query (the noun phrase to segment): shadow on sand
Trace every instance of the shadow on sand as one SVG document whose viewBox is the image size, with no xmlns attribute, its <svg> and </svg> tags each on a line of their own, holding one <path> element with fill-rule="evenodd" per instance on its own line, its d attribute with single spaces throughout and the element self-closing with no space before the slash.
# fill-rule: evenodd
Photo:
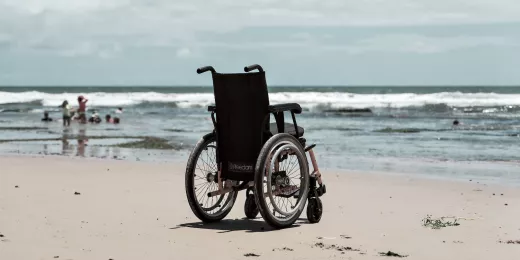
<svg viewBox="0 0 520 260">
<path fill-rule="evenodd" d="M 175 227 L 169 229 L 190 228 L 195 228 L 213 230 L 221 230 L 217 233 L 226 233 L 234 231 L 245 231 L 249 233 L 277 231 L 277 229 L 273 228 L 268 224 L 260 218 L 252 220 L 245 218 L 240 219 L 228 219 L 222 220 L 218 222 L 213 223 L 209 223 L 197 222 L 181 224 Z M 302 224 L 306 224 L 301 222 L 304 219 L 300 218 L 298 222 L 291 226 L 285 229 L 291 228 L 298 227 Z"/>
</svg>

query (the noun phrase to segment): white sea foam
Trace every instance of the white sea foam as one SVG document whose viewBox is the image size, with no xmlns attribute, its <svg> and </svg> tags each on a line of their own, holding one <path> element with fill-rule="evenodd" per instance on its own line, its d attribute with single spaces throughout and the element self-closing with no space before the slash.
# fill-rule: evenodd
<svg viewBox="0 0 520 260">
<path fill-rule="evenodd" d="M 446 104 L 450 106 L 495 106 L 510 105 L 515 106 L 520 105 L 520 94 L 473 93 L 447 92 L 428 94 L 415 94 L 411 93 L 393 94 L 358 94 L 339 92 L 282 92 L 282 93 L 269 93 L 271 104 L 295 102 L 309 109 L 316 107 L 339 108 L 399 107 L 422 106 L 428 104 Z M 66 99 L 73 105 L 77 104 L 77 95 L 83 95 L 90 100 L 87 104 L 91 107 L 102 106 L 128 106 L 137 105 L 145 102 L 152 103 L 157 102 L 174 103 L 179 107 L 206 106 L 214 103 L 213 93 L 168 93 L 146 92 L 114 93 L 97 92 L 93 93 L 74 93 L 52 94 L 35 91 L 17 93 L 9 92 L 0 92 L 0 104 L 17 103 L 24 103 L 41 101 L 43 106 L 49 107 L 58 106 Z"/>
</svg>

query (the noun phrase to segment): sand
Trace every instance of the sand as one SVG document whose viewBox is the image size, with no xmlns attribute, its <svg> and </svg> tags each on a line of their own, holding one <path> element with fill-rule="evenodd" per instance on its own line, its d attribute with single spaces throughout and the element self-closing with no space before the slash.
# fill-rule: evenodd
<svg viewBox="0 0 520 260">
<path fill-rule="evenodd" d="M 184 185 L 184 164 L 119 161 L 115 160 L 22 156 L 16 157 L 0 157 L 0 260 L 58 259 L 112 259 L 117 260 L 142 259 L 269 259 L 399 259 L 399 257 L 381 256 L 380 252 L 391 251 L 406 257 L 400 259 L 464 260 L 520 259 L 520 244 L 505 243 L 509 240 L 520 240 L 520 192 L 518 188 L 465 181 L 431 180 L 375 173 L 322 170 L 328 193 L 323 197 L 324 213 L 320 224 L 308 224 L 305 213 L 293 228 L 273 231 L 260 216 L 255 220 L 244 220 L 243 206 L 245 193 L 241 192 L 232 212 L 220 224 L 204 225 L 193 215 L 186 200 Z M 423 226 L 422 221 L 429 213 L 434 218 L 446 216 L 459 217 L 459 225 L 433 229 Z"/>
</svg>

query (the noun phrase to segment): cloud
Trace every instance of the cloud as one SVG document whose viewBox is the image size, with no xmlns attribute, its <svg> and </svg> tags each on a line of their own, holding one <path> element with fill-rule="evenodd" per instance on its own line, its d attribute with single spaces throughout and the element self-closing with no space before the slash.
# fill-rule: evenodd
<svg viewBox="0 0 520 260">
<path fill-rule="evenodd" d="M 191 54 L 191 53 L 190 49 L 186 48 L 182 48 L 178 50 L 177 49 L 176 55 L 181 58 L 190 56 Z"/>
<path fill-rule="evenodd" d="M 520 22 L 520 0 L 461 0 L 457 1 L 443 0 L 396 0 L 392 1 L 376 0 L 259 0 L 254 2 L 229 0 L 113 0 L 109 1 L 97 0 L 77 0 L 73 1 L 61 0 L 0 0 L 0 35 L 9 39 L 11 48 L 45 51 L 58 50 L 57 54 L 70 56 L 85 55 L 95 55 L 107 57 L 127 48 L 138 47 L 178 47 L 180 56 L 189 55 L 195 46 L 218 46 L 218 42 L 205 42 L 200 39 L 207 33 L 226 33 L 254 27 L 270 27 L 363 26 L 414 26 L 444 24 L 472 24 L 510 22 Z M 433 45 L 420 37 L 414 36 L 382 38 L 384 36 L 359 43 L 365 46 L 353 48 L 359 52 L 392 48 L 431 52 L 445 49 L 449 46 L 468 46 L 466 39 L 457 39 L 450 42 L 435 42 Z M 307 35 L 297 35 L 296 47 L 304 45 L 304 41 L 317 41 Z M 291 42 L 262 43 L 269 46 L 285 46 Z M 384 40 L 389 40 L 385 47 L 377 45 Z M 407 37 L 411 37 L 416 45 L 410 45 Z M 407 47 L 395 46 L 406 41 Z M 184 49 L 188 45 L 188 54 Z"/>
<path fill-rule="evenodd" d="M 92 56 L 96 56 L 100 58 L 110 58 L 117 54 L 121 49 L 118 44 L 104 44 L 89 42 L 84 42 L 78 45 L 73 48 L 55 50 L 60 56 L 71 57 Z"/>
<path fill-rule="evenodd" d="M 430 37 L 422 35 L 410 34 L 392 34 L 388 35 L 381 35 L 360 40 L 354 44 L 343 46 L 333 46 L 325 47 L 325 49 L 334 50 L 343 49 L 351 54 L 359 54 L 369 52 L 401 52 L 408 53 L 429 54 L 446 52 L 458 49 L 483 46 L 517 46 L 519 44 L 505 37 L 487 36 L 466 36 L 444 37 Z"/>
</svg>

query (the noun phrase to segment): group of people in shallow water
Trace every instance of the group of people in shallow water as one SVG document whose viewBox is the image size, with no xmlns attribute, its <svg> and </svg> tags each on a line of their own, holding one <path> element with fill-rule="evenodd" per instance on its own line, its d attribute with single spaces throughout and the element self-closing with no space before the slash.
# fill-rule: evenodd
<svg viewBox="0 0 520 260">
<path fill-rule="evenodd" d="M 71 120 L 77 120 L 79 123 L 86 124 L 87 122 L 92 123 L 99 123 L 103 122 L 95 110 L 87 121 L 86 112 L 86 103 L 89 101 L 85 97 L 80 95 L 77 100 L 79 105 L 78 109 L 73 109 L 66 99 L 59 107 L 63 110 L 62 111 L 63 126 L 70 126 Z M 120 120 L 119 116 L 112 117 L 109 113 L 105 117 L 105 122 L 110 123 L 119 124 Z M 46 122 L 53 121 L 53 119 L 49 117 L 48 112 L 44 112 L 44 118 L 41 120 Z M 119 107 L 115 112 L 117 114 L 123 113 L 123 108 Z"/>
</svg>

